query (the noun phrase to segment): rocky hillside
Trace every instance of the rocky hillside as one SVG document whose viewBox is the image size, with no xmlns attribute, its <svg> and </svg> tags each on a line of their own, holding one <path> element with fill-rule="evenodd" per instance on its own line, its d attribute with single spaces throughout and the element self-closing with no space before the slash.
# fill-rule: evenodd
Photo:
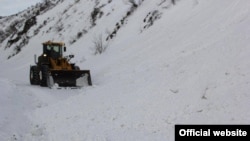
<svg viewBox="0 0 250 141">
<path fill-rule="evenodd" d="M 41 3 L 18 14 L 1 18 L 1 26 L 0 63 L 1 67 L 0 80 L 0 140 L 21 141 L 156 141 L 174 141 L 174 129 L 176 124 L 249 124 L 250 90 L 250 51 L 249 45 L 250 33 L 250 1 L 236 0 L 110 0 L 57 0 L 42 8 L 47 3 Z M 93 85 L 79 89 L 52 89 L 30 85 L 29 78 L 30 65 L 34 65 L 34 54 L 40 55 L 42 51 L 41 43 L 49 40 L 66 42 L 67 53 L 76 55 L 71 61 L 84 70 L 90 70 Z M 17 20 L 21 22 L 13 22 Z"/>
</svg>

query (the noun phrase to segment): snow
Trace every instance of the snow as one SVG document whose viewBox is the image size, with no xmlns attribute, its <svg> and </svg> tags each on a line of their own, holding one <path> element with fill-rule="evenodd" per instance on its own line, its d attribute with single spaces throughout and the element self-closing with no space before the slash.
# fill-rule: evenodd
<svg viewBox="0 0 250 141">
<path fill-rule="evenodd" d="M 174 124 L 249 124 L 250 88 L 250 64 L 249 60 L 250 18 L 249 8 L 250 2 L 239 0 L 212 0 L 208 1 L 200 0 L 182 0 L 173 5 L 169 1 L 155 0 L 157 1 L 144 0 L 141 4 L 126 20 L 112 40 L 105 41 L 107 34 L 115 28 L 117 23 L 125 16 L 131 5 L 120 1 L 111 1 L 109 4 L 107 0 L 99 3 L 88 1 L 76 3 L 66 0 L 47 12 L 37 17 L 38 25 L 47 19 L 47 25 L 41 28 L 39 33 L 30 39 L 29 44 L 25 46 L 19 54 L 7 60 L 7 57 L 12 50 L 0 46 L 0 61 L 2 70 L 0 74 L 0 140 L 51 141 L 76 141 L 80 140 L 93 141 L 127 141 L 131 140 L 152 141 L 174 140 Z M 68 54 L 75 54 L 73 61 L 77 63 L 81 69 L 90 69 L 93 85 L 80 89 L 51 89 L 38 86 L 30 86 L 29 81 L 29 66 L 34 64 L 34 54 L 40 55 L 42 51 L 41 42 L 51 40 L 65 41 L 68 48 Z M 105 52 L 97 55 L 93 54 L 94 45 L 93 38 L 101 34 L 104 42 L 108 46 Z M 101 9 L 104 13 L 102 17 L 96 20 L 96 26 L 91 25 L 89 16 L 94 7 L 98 7 L 105 4 Z M 143 21 L 149 13 L 156 10 L 160 13 L 160 18 L 154 21 L 153 25 L 145 29 L 144 25 L 148 24 Z M 82 29 L 88 32 L 73 44 L 69 43 Z M 55 30 L 58 23 L 63 24 L 64 29 L 58 32 Z M 31 35 L 36 27 L 32 27 Z"/>
</svg>

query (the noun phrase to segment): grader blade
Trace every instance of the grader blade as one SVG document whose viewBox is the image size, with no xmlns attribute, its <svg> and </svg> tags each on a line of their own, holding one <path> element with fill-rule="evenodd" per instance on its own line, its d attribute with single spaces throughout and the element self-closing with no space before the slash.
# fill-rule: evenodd
<svg viewBox="0 0 250 141">
<path fill-rule="evenodd" d="M 60 87 L 76 87 L 91 86 L 92 84 L 91 80 L 90 71 L 88 70 L 51 70 L 50 73 L 50 75 L 52 78 L 53 83 L 58 85 Z"/>
</svg>

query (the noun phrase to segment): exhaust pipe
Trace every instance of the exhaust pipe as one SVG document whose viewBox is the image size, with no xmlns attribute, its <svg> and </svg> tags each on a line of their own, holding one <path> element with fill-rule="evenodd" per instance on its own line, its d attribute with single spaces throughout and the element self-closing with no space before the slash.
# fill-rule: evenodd
<svg viewBox="0 0 250 141">
<path fill-rule="evenodd" d="M 37 55 L 35 53 L 34 58 L 35 65 L 36 64 L 38 64 L 37 59 Z"/>
</svg>

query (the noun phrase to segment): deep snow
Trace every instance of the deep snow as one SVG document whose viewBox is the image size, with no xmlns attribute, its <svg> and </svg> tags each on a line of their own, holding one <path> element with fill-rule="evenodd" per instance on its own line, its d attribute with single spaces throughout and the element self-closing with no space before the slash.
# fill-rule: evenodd
<svg viewBox="0 0 250 141">
<path fill-rule="evenodd" d="M 81 1 L 74 5 L 69 1 L 65 1 L 46 13 L 37 17 L 38 25 L 50 16 L 47 25 L 41 28 L 39 33 L 30 39 L 29 44 L 24 47 L 20 53 L 8 60 L 6 59 L 12 51 L 11 49 L 4 50 L 5 41 L 1 44 L 0 61 L 2 70 L 0 74 L 0 140 L 53 141 L 86 141 L 106 141 L 110 140 L 128 141 L 132 140 L 149 141 L 174 140 L 174 124 L 249 124 L 250 88 L 250 50 L 249 46 L 250 32 L 250 2 L 241 0 L 185 0 L 179 1 L 173 6 L 170 1 L 158 0 L 154 1 L 144 0 L 136 10 L 125 20 L 126 24 L 121 27 L 113 39 L 106 43 L 105 38 L 115 27 L 117 23 L 125 16 L 131 6 L 123 1 L 107 1 L 103 0 L 98 5 L 91 1 Z M 41 42 L 51 39 L 65 41 L 68 45 L 68 54 L 73 53 L 77 57 L 73 60 L 83 69 L 91 69 L 93 86 L 80 89 L 50 89 L 29 85 L 29 67 L 33 62 L 33 54 L 41 55 Z M 109 46 L 103 54 L 93 55 L 93 40 L 101 34 L 105 43 Z M 95 7 L 103 4 L 107 4 L 102 8 L 103 16 L 97 20 L 95 27 L 91 24 L 89 16 Z M 143 20 L 154 11 L 158 11 L 158 16 L 152 26 L 144 28 L 148 23 Z M 84 30 L 88 32 L 73 44 L 69 44 L 77 33 Z M 56 26 L 63 23 L 63 30 L 58 33 Z M 32 30 L 27 34 L 32 35 Z"/>
</svg>

